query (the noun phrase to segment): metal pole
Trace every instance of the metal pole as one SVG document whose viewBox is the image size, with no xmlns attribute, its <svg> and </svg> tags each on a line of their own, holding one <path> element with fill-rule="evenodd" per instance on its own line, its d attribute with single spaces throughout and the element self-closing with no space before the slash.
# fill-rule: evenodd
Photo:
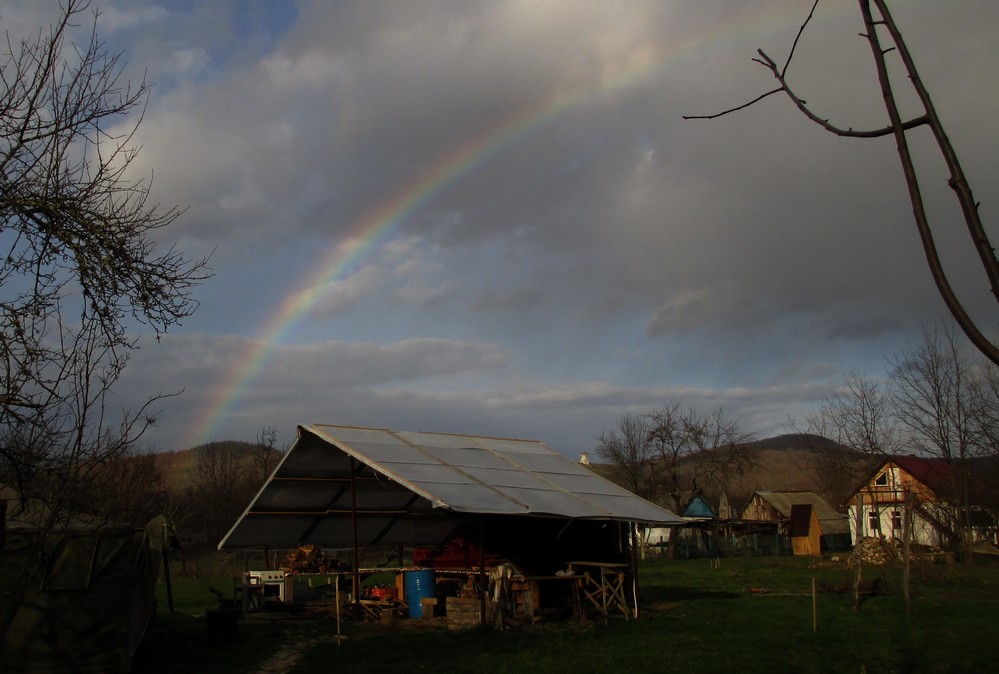
<svg viewBox="0 0 999 674">
<path fill-rule="evenodd" d="M 353 555 L 352 562 L 353 567 L 352 586 L 352 603 L 356 620 L 360 618 L 361 607 L 360 600 L 359 552 L 358 543 L 357 512 L 356 477 L 355 460 L 352 455 L 349 460 L 350 474 L 351 500 L 352 530 Z"/>
<path fill-rule="evenodd" d="M 638 559 L 637 542 L 636 523 L 629 522 L 631 542 L 631 562 L 632 590 L 632 596 L 634 608 L 634 617 L 637 621 L 639 617 L 638 582 Z"/>
</svg>

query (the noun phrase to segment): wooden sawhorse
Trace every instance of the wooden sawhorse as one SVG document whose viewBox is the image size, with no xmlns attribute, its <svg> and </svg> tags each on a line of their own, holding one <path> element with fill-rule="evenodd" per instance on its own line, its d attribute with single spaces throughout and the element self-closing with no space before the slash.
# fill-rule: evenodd
<svg viewBox="0 0 999 674">
<path fill-rule="evenodd" d="M 625 594 L 625 574 L 626 564 L 616 563 L 590 562 L 577 562 L 569 562 L 569 573 L 582 575 L 583 579 L 581 588 L 583 597 L 596 609 L 600 612 L 605 622 L 612 613 L 620 612 L 627 620 L 630 616 L 630 611 Z"/>
</svg>

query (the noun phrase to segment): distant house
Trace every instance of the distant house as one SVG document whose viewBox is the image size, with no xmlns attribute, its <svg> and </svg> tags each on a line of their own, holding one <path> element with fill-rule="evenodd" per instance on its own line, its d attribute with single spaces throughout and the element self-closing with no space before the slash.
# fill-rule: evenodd
<svg viewBox="0 0 999 674">
<path fill-rule="evenodd" d="M 849 526 L 845 518 L 816 493 L 809 491 L 756 491 L 742 513 L 741 519 L 745 521 L 768 522 L 776 523 L 779 534 L 791 537 L 795 554 L 819 554 L 820 550 L 832 551 L 846 549 L 849 545 Z M 807 510 L 799 506 L 808 506 Z M 796 546 L 794 539 L 799 539 Z"/>
<path fill-rule="evenodd" d="M 664 551 L 671 536 L 677 535 L 680 540 L 693 538 L 691 532 L 699 525 L 703 525 L 718 520 L 718 515 L 701 494 L 691 494 L 687 501 L 687 505 L 682 509 L 682 516 L 683 524 L 666 527 L 644 527 L 641 532 L 644 546 L 655 550 Z"/>
<path fill-rule="evenodd" d="M 950 466 L 942 459 L 907 456 L 889 456 L 853 491 L 848 499 L 850 531 L 854 541 L 867 537 L 877 537 L 901 539 L 903 535 L 905 504 L 908 496 L 912 495 L 912 542 L 918 545 L 935 546 L 950 546 L 957 542 L 958 510 L 953 498 L 954 491 L 954 476 Z M 970 513 L 974 539 L 996 544 L 996 514 L 984 508 L 973 507 Z"/>
<path fill-rule="evenodd" d="M 682 517 L 696 519 L 708 519 L 717 518 L 718 515 L 700 494 L 691 499 L 682 514 Z"/>
</svg>

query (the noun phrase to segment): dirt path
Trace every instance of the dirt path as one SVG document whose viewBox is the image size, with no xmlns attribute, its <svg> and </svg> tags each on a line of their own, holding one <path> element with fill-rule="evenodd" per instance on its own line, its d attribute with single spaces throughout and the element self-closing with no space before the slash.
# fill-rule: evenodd
<svg viewBox="0 0 999 674">
<path fill-rule="evenodd" d="M 305 652 L 321 644 L 330 643 L 335 643 L 338 638 L 334 635 L 297 640 L 294 640 L 278 649 L 271 657 L 254 670 L 252 674 L 287 674 L 294 667 Z"/>
</svg>

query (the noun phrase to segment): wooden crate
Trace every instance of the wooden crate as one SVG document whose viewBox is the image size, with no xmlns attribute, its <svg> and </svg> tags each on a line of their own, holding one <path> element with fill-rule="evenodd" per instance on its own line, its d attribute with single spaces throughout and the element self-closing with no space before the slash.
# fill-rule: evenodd
<svg viewBox="0 0 999 674">
<path fill-rule="evenodd" d="M 480 625 L 480 600 L 477 598 L 446 597 L 446 614 L 447 628 L 450 630 L 460 630 L 469 629 Z"/>
</svg>

